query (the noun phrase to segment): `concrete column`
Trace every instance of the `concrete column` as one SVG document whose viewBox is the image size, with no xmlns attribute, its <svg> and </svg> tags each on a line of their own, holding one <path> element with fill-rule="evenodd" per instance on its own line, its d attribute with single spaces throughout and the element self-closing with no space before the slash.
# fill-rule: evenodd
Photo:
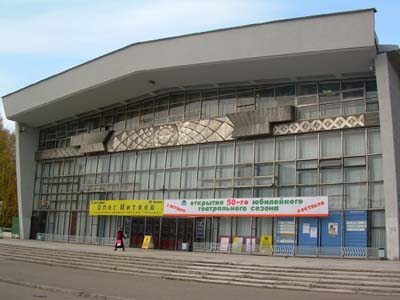
<svg viewBox="0 0 400 300">
<path fill-rule="evenodd" d="M 16 161 L 17 181 L 18 203 L 20 234 L 21 239 L 29 239 L 30 235 L 30 229 L 32 212 L 35 172 L 35 168 L 36 166 L 34 156 L 38 148 L 39 136 L 39 130 L 32 128 L 30 128 L 22 124 L 16 122 Z"/>
<path fill-rule="evenodd" d="M 385 207 L 386 239 L 386 244 L 387 258 L 391 260 L 399 260 L 400 254 L 399 218 L 400 172 L 400 78 L 389 58 L 387 53 L 382 53 L 377 55 L 375 62 L 376 73 L 380 111 L 381 137 L 383 160 L 383 173 L 384 185 Z"/>
</svg>

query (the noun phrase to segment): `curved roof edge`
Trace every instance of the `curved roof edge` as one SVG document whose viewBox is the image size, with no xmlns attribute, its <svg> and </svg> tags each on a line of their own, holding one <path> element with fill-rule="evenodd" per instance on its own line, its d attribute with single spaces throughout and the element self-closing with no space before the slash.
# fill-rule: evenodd
<svg viewBox="0 0 400 300">
<path fill-rule="evenodd" d="M 378 11 L 374 8 L 368 8 L 364 9 L 354 10 L 347 11 L 322 14 L 291 18 L 287 19 L 283 19 L 264 22 L 248 24 L 239 26 L 225 28 L 193 33 L 180 35 L 171 37 L 161 38 L 157 39 L 133 43 L 123 47 L 107 53 L 85 62 L 72 67 L 63 71 L 50 76 L 26 86 L 2 96 L 2 98 L 9 96 L 53 78 L 90 63 L 111 55 L 118 52 L 126 49 L 132 47 L 143 44 L 181 38 L 184 37 L 199 35 L 230 30 L 243 28 L 263 25 L 284 22 L 323 17 L 330 16 L 350 14 L 372 11 L 375 13 Z"/>
</svg>

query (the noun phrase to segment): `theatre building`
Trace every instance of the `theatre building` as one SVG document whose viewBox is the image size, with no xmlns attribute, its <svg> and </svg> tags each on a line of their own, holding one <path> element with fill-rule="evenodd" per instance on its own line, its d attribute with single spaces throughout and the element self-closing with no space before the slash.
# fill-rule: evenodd
<svg viewBox="0 0 400 300">
<path fill-rule="evenodd" d="M 3 101 L 7 118 L 16 122 L 19 217 L 22 237 L 80 243 L 113 244 L 118 226 L 123 225 L 129 247 L 141 247 L 145 235 L 151 235 L 153 247 L 157 249 L 233 252 L 272 255 L 297 255 L 399 259 L 400 129 L 396 117 L 400 116 L 400 53 L 397 46 L 379 44 L 374 28 L 374 9 L 361 10 L 255 24 L 137 43 L 104 55 L 4 96 Z"/>
</svg>

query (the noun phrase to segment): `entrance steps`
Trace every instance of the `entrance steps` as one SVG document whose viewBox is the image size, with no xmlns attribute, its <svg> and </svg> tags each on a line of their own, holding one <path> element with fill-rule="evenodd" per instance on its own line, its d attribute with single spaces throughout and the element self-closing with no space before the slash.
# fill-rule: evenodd
<svg viewBox="0 0 400 300">
<path fill-rule="evenodd" d="M 127 252 L 123 253 L 115 253 L 109 247 L 110 252 L 82 251 L 43 248 L 20 245 L 0 243 L 0 255 L 9 259 L 31 263 L 37 263 L 52 266 L 59 266 L 73 268 L 140 276 L 148 276 L 178 280 L 185 280 L 210 283 L 267 288 L 277 288 L 281 289 L 353 293 L 377 294 L 386 295 L 400 295 L 400 270 L 365 270 L 338 268 L 300 267 L 286 266 L 273 266 L 260 263 L 244 263 L 220 261 L 214 257 L 219 254 L 213 254 L 213 260 L 199 259 L 194 259 L 187 255 L 179 258 L 177 252 L 170 256 L 157 257 L 157 253 L 163 252 L 153 251 L 151 256 L 139 255 Z"/>
</svg>

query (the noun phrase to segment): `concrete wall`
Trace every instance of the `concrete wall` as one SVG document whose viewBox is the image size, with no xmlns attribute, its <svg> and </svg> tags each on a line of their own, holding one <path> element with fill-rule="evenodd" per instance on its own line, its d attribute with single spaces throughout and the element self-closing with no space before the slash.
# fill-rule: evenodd
<svg viewBox="0 0 400 300">
<path fill-rule="evenodd" d="M 34 158 L 34 154 L 38 147 L 39 135 L 39 130 L 27 127 L 19 123 L 16 123 L 16 153 L 17 181 L 18 203 L 20 230 L 20 237 L 23 239 L 29 239 L 32 212 L 33 200 L 34 185 L 36 166 Z"/>
<path fill-rule="evenodd" d="M 393 260 L 399 260 L 400 256 L 399 216 L 400 168 L 400 78 L 389 59 L 387 53 L 377 54 L 375 62 L 378 90 L 380 110 L 381 130 L 381 138 L 383 153 L 383 170 L 384 186 L 385 206 L 386 240 L 387 258 Z"/>
</svg>

